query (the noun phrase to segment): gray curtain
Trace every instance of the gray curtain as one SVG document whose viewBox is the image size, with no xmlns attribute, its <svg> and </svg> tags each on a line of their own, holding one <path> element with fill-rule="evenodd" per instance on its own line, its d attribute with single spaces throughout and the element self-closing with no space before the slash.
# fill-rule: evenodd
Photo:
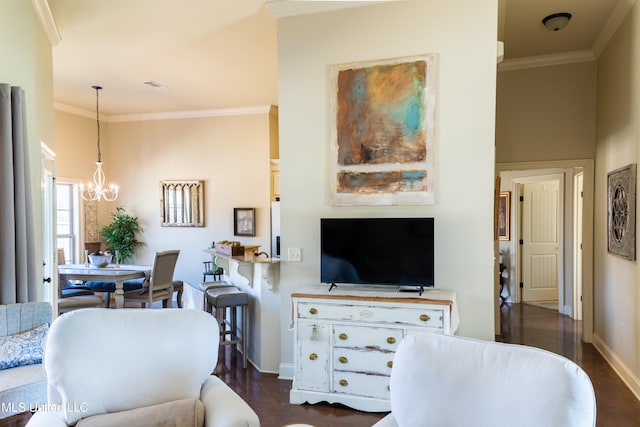
<svg viewBox="0 0 640 427">
<path fill-rule="evenodd" d="M 30 173 L 28 154 L 28 146 L 24 92 L 21 88 L 0 83 L 0 277 L 0 304 L 37 301 L 37 268 L 42 268 L 35 258 L 35 238 Z"/>
</svg>

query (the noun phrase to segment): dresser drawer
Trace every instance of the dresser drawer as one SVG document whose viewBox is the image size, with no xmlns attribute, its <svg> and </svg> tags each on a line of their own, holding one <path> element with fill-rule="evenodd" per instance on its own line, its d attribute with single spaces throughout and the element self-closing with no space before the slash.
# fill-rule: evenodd
<svg viewBox="0 0 640 427">
<path fill-rule="evenodd" d="M 390 351 L 378 351 L 366 349 L 359 349 L 335 347 L 333 353 L 333 362 L 334 376 L 338 375 L 337 371 L 349 371 L 358 373 L 371 374 L 390 376 L 392 367 L 392 364 L 395 353 Z"/>
<path fill-rule="evenodd" d="M 303 389 L 321 391 L 329 391 L 329 380 L 330 366 L 329 362 L 330 352 L 330 329 L 328 325 L 319 324 L 301 321 L 296 332 L 296 337 L 298 344 L 296 350 L 296 365 L 295 384 L 298 388 Z"/>
<path fill-rule="evenodd" d="M 423 304 L 399 304 L 395 306 L 378 306 L 355 304 L 331 304 L 323 302 L 314 302 L 304 301 L 299 303 L 296 312 L 300 319 L 340 320 L 373 323 L 388 323 L 396 325 L 412 325 L 426 327 L 442 331 L 444 327 L 444 312 L 449 310 L 449 305 Z"/>
<path fill-rule="evenodd" d="M 366 349 L 395 351 L 403 337 L 403 330 L 398 328 L 386 328 L 363 326 L 354 326 L 342 324 L 333 324 L 333 346 L 338 347 L 362 348 Z"/>
<path fill-rule="evenodd" d="M 374 375 L 350 372 L 334 371 L 333 391 L 337 393 L 361 396 L 384 399 L 389 399 L 389 383 L 390 379 L 388 376 Z"/>
</svg>

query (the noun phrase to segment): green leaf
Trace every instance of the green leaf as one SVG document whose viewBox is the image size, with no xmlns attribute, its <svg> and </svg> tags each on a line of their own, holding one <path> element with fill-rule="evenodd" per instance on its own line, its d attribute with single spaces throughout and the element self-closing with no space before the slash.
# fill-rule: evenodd
<svg viewBox="0 0 640 427">
<path fill-rule="evenodd" d="M 119 263 L 132 257 L 136 248 L 145 245 L 142 241 L 137 240 L 136 234 L 143 232 L 142 228 L 139 223 L 138 218 L 127 214 L 123 207 L 116 207 L 116 213 L 112 213 L 112 220 L 111 224 L 101 227 L 99 231 L 101 235 L 105 239 L 107 247 L 114 255 L 117 249 L 119 253 Z"/>
</svg>

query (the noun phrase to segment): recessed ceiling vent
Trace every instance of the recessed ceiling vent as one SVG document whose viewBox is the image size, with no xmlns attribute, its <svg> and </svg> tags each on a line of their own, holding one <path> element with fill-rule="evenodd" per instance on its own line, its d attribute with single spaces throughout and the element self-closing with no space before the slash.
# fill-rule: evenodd
<svg viewBox="0 0 640 427">
<path fill-rule="evenodd" d="M 162 84 L 152 80 L 147 80 L 149 81 L 144 81 L 144 84 L 156 89 L 169 89 L 168 87 Z"/>
</svg>

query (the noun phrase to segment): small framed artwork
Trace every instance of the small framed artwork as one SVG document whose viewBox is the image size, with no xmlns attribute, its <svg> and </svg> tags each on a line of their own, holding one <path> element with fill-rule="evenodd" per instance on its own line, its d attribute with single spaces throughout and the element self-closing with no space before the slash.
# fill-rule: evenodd
<svg viewBox="0 0 640 427">
<path fill-rule="evenodd" d="M 498 202 L 498 237 L 500 241 L 506 241 L 510 240 L 510 192 L 500 192 Z"/>
<path fill-rule="evenodd" d="M 234 208 L 234 235 L 239 236 L 255 236 L 255 208 Z"/>
<path fill-rule="evenodd" d="M 607 177 L 608 208 L 608 237 L 607 241 L 608 247 L 608 252 L 626 259 L 632 261 L 636 260 L 636 249 L 635 251 L 636 237 L 635 233 L 636 225 L 636 164 L 631 164 L 621 168 L 617 169 L 609 173 Z"/>
</svg>

